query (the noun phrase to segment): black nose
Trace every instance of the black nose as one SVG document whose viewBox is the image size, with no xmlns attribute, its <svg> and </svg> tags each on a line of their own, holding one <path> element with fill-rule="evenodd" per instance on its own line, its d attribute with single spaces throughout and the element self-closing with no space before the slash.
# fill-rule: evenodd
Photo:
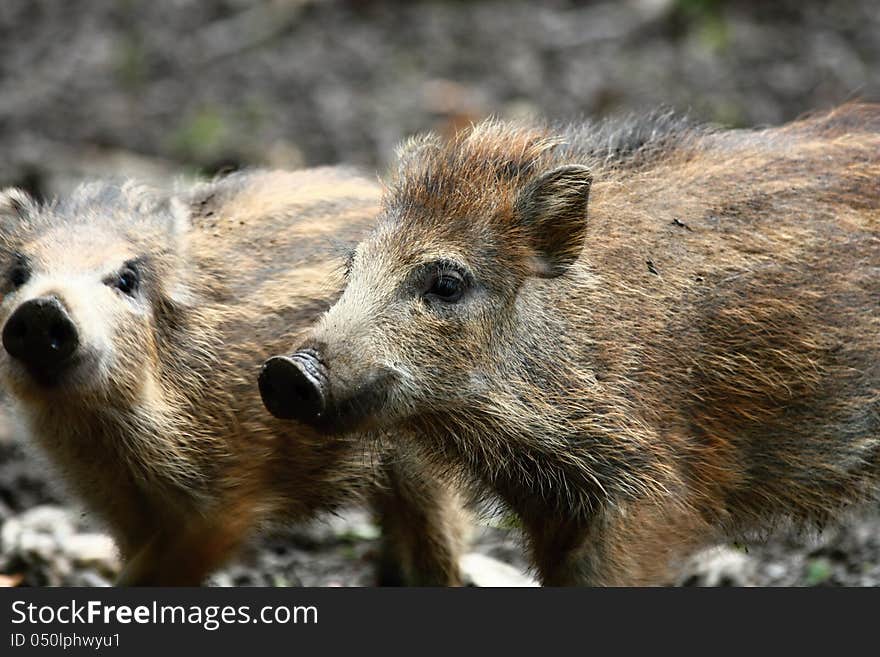
<svg viewBox="0 0 880 657">
<path fill-rule="evenodd" d="M 43 297 L 30 300 L 22 304 L 8 319 L 2 333 L 3 346 L 10 355 L 24 364 L 36 375 L 50 375 L 59 373 L 70 360 L 79 343 L 77 330 L 65 309 L 56 297 Z"/>
<path fill-rule="evenodd" d="M 320 419 L 326 408 L 327 386 L 327 371 L 318 354 L 311 350 L 302 350 L 289 357 L 281 356 L 271 358 L 264 363 L 259 378 L 259 387 L 264 404 L 269 412 L 276 417 L 283 419 L 294 419 L 307 423 L 313 423 Z"/>
</svg>

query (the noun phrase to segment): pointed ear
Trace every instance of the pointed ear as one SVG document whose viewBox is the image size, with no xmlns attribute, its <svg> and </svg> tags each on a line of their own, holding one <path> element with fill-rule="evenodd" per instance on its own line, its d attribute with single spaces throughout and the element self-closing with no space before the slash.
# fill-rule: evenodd
<svg viewBox="0 0 880 657">
<path fill-rule="evenodd" d="M 534 275 L 547 278 L 555 277 L 565 272 L 579 256 L 586 236 L 588 199 L 592 181 L 590 170 L 584 165 L 566 165 L 543 174 L 528 184 L 518 197 L 516 207 L 519 223 L 529 238 L 534 251 L 531 265 Z"/>
<path fill-rule="evenodd" d="M 29 211 L 37 206 L 37 201 L 34 199 L 22 189 L 12 187 L 0 191 L 0 214 L 4 217 L 19 218 L 23 218 Z"/>
<path fill-rule="evenodd" d="M 16 229 L 21 222 L 25 221 L 30 213 L 38 208 L 39 203 L 24 191 L 18 188 L 8 188 L 0 191 L 0 235 L 10 233 Z"/>
<path fill-rule="evenodd" d="M 192 216 L 191 205 L 187 204 L 186 199 L 182 199 L 176 196 L 163 200 L 161 207 L 167 213 L 168 221 L 167 226 L 169 242 L 174 245 L 178 258 L 185 258 L 189 248 L 189 236 L 192 224 Z M 186 268 L 175 267 L 163 283 L 169 308 L 193 304 L 196 298 L 189 284 L 189 278 L 186 274 Z"/>
</svg>

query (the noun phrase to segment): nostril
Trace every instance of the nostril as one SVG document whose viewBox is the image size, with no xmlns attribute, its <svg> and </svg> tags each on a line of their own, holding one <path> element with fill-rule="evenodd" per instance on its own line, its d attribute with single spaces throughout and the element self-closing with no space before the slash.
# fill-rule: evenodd
<svg viewBox="0 0 880 657">
<path fill-rule="evenodd" d="M 28 332 L 27 328 L 27 324 L 23 319 L 21 315 L 14 314 L 7 322 L 2 335 L 3 345 L 7 352 L 14 357 L 19 357 L 24 353 L 26 346 L 26 340 Z"/>
<path fill-rule="evenodd" d="M 290 357 L 275 357 L 267 360 L 261 371 L 258 383 L 264 404 L 269 412 L 280 419 L 295 419 L 305 422 L 313 422 L 320 418 L 325 409 L 326 399 L 327 378 L 324 366 L 312 355 L 299 352 Z"/>
<path fill-rule="evenodd" d="M 6 334 L 13 338 L 23 338 L 27 333 L 27 325 L 17 317 L 14 317 L 7 325 Z"/>
<path fill-rule="evenodd" d="M 70 347 L 71 343 L 75 342 L 76 335 L 72 325 L 69 321 L 61 320 L 57 320 L 51 324 L 48 332 L 49 346 L 54 350 L 59 352 L 64 351 Z"/>
</svg>

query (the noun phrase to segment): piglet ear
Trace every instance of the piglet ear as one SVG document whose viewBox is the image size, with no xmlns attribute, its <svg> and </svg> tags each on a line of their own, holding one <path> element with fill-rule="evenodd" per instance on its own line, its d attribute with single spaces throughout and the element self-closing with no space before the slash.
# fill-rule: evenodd
<svg viewBox="0 0 880 657">
<path fill-rule="evenodd" d="M 34 208 L 38 205 L 37 201 L 34 199 L 22 189 L 11 187 L 0 191 L 0 214 L 5 218 L 22 219 Z"/>
<path fill-rule="evenodd" d="M 26 222 L 29 216 L 37 210 L 40 203 L 23 190 L 14 187 L 0 190 L 0 237 L 9 235 L 20 229 L 22 223 Z"/>
<path fill-rule="evenodd" d="M 519 194 L 516 205 L 518 223 L 525 233 L 534 252 L 529 264 L 535 276 L 547 278 L 556 277 L 565 272 L 580 255 L 586 235 L 588 199 L 592 181 L 590 170 L 584 165 L 565 165 L 543 174 L 528 184 Z"/>
</svg>

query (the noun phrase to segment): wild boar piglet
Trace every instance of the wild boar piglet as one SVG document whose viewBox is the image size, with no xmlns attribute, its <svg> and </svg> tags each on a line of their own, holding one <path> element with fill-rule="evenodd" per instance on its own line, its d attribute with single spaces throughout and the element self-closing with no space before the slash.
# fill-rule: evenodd
<svg viewBox="0 0 880 657">
<path fill-rule="evenodd" d="M 428 134 L 401 147 L 399 171 L 389 180 L 378 225 L 353 253 L 344 294 L 289 355 L 271 359 L 263 370 L 264 401 L 275 414 L 309 423 L 324 434 L 394 429 L 394 436 L 419 444 L 427 464 L 456 471 L 478 491 L 496 496 L 520 515 L 539 574 L 545 584 L 642 584 L 669 581 L 682 558 L 701 546 L 763 534 L 784 519 L 812 526 L 834 519 L 847 506 L 875 495 L 880 471 L 880 106 L 854 103 L 776 128 L 719 131 L 666 116 L 556 128 L 487 121 L 446 141 Z"/>
<path fill-rule="evenodd" d="M 60 478 L 114 535 L 125 563 L 122 584 L 194 585 L 227 559 L 246 538 L 265 525 L 312 519 L 341 505 L 371 496 L 381 509 L 389 540 L 383 566 L 386 579 L 408 583 L 457 584 L 460 516 L 456 500 L 446 486 L 396 454 L 371 455 L 360 445 L 330 444 L 310 428 L 279 421 L 266 412 L 252 383 L 263 359 L 287 345 L 337 299 L 342 286 L 340 253 L 363 235 L 377 214 L 378 186 L 342 169 L 329 168 L 292 172 L 251 171 L 167 193 L 132 183 L 89 182 L 54 203 L 39 203 L 16 189 L 0 194 L 0 276 L 2 280 L 0 377 L 33 442 L 43 450 Z"/>
</svg>

